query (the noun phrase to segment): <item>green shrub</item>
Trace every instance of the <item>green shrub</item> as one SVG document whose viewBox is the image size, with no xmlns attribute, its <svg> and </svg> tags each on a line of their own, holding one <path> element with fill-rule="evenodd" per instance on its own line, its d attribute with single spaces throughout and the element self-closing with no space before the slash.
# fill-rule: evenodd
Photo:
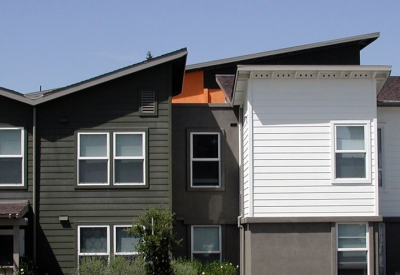
<svg viewBox="0 0 400 275">
<path fill-rule="evenodd" d="M 238 266 L 234 267 L 231 263 L 223 262 L 221 263 L 217 261 L 216 261 L 209 263 L 205 264 L 203 273 L 201 274 L 210 275 L 236 275 L 237 273 Z"/>
<path fill-rule="evenodd" d="M 172 232 L 172 227 L 173 215 L 168 209 L 156 208 L 151 207 L 133 223 L 128 232 L 139 240 L 136 248 L 140 255 L 145 261 L 145 270 L 147 275 L 168 275 L 173 274 L 171 263 L 172 254 L 173 247 L 180 243 L 175 238 Z"/>
<path fill-rule="evenodd" d="M 19 271 L 15 274 L 20 275 L 37 275 L 38 273 L 38 269 L 32 260 L 26 257 L 21 257 L 20 260 L 20 266 Z"/>
<path fill-rule="evenodd" d="M 202 269 L 202 265 L 199 261 L 195 260 L 187 260 L 180 259 L 176 260 L 173 260 L 171 263 L 174 273 L 174 275 L 197 275 L 201 274 Z"/>
<path fill-rule="evenodd" d="M 127 275 L 125 274 L 134 275 L 144 275 L 145 273 L 143 259 L 137 258 L 131 261 L 121 256 L 111 257 L 109 264 L 102 259 L 94 257 L 84 257 L 81 261 L 79 267 L 74 274 L 78 275 Z"/>
</svg>

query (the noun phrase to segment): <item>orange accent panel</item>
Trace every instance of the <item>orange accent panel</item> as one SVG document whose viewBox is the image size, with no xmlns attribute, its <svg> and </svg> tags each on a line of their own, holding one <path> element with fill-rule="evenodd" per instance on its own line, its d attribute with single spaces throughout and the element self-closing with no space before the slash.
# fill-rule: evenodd
<svg viewBox="0 0 400 275">
<path fill-rule="evenodd" d="M 196 72 L 186 73 L 184 77 L 184 80 L 181 94 L 177 95 L 172 98 L 172 103 L 207 103 L 204 99 L 203 75 L 203 71 L 200 71 Z"/>
</svg>

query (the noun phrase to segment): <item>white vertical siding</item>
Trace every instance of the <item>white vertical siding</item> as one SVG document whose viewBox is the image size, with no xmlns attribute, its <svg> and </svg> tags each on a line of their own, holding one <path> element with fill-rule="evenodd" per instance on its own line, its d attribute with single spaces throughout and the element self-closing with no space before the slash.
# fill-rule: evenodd
<svg viewBox="0 0 400 275">
<path fill-rule="evenodd" d="M 358 80 L 314 79 L 253 79 L 248 91 L 250 104 L 253 111 L 253 124 L 252 133 L 245 132 L 244 139 L 244 151 L 248 150 L 245 145 L 253 141 L 253 156 L 245 155 L 245 159 L 251 158 L 254 170 L 252 183 L 245 177 L 245 186 L 253 187 L 253 193 L 245 194 L 245 201 L 247 196 L 254 199 L 252 209 L 246 213 L 252 213 L 256 217 L 297 216 L 364 216 L 377 215 L 375 192 L 375 159 L 374 140 L 371 141 L 371 174 L 372 182 L 368 184 L 332 184 L 331 175 L 331 120 L 367 120 L 371 122 L 371 138 L 375 138 L 376 114 L 375 88 L 373 80 L 369 79 Z M 248 202 L 246 207 L 252 207 Z"/>
<path fill-rule="evenodd" d="M 400 135 L 400 107 L 378 107 L 378 123 L 382 130 L 383 166 L 383 186 L 379 188 L 380 215 L 388 217 L 400 217 Z"/>
</svg>

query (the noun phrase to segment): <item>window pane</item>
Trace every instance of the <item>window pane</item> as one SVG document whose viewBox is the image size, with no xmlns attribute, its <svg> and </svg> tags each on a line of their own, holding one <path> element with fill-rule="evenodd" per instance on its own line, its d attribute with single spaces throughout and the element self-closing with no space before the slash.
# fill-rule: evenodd
<svg viewBox="0 0 400 275">
<path fill-rule="evenodd" d="M 80 156 L 83 157 L 106 157 L 107 155 L 107 135 L 105 134 L 81 134 L 80 137 Z"/>
<path fill-rule="evenodd" d="M 367 267 L 367 251 L 342 251 L 338 252 L 338 267 L 339 269 L 350 270 L 357 270 L 360 272 L 344 273 L 343 270 L 341 274 L 368 274 L 366 273 Z M 365 271 L 365 273 L 362 272 Z"/>
<path fill-rule="evenodd" d="M 108 170 L 107 172 L 108 166 L 108 161 L 106 160 L 80 160 L 79 163 L 79 183 L 108 183 Z"/>
<path fill-rule="evenodd" d="M 135 250 L 134 246 L 138 243 L 138 239 L 132 236 L 129 236 L 128 232 L 124 231 L 128 228 L 124 227 L 116 227 L 116 252 L 118 253 L 125 252 L 123 253 L 135 252 Z"/>
<path fill-rule="evenodd" d="M 192 179 L 192 185 L 195 186 L 218 186 L 219 184 L 219 161 L 193 161 L 192 164 L 192 174 L 193 172 Z"/>
<path fill-rule="evenodd" d="M 350 238 L 352 237 L 345 238 L 341 238 L 339 237 L 338 243 L 338 247 L 341 248 L 366 248 L 366 238 Z"/>
<path fill-rule="evenodd" d="M 381 134 L 381 129 L 378 129 L 378 141 L 377 139 L 378 143 L 378 168 L 382 169 L 382 151 Z"/>
<path fill-rule="evenodd" d="M 11 235 L 0 235 L 0 242 L 1 246 L 0 253 L 0 266 L 12 266 L 13 264 L 13 236 Z"/>
<path fill-rule="evenodd" d="M 365 161 L 366 155 L 363 153 L 336 153 L 336 178 L 366 178 L 366 159 Z"/>
<path fill-rule="evenodd" d="M 0 155 L 21 155 L 21 130 L 16 129 L 14 130 L 0 130 Z"/>
<path fill-rule="evenodd" d="M 216 261 L 220 261 L 220 253 L 193 253 L 193 258 L 198 260 L 203 264 L 212 262 Z"/>
<path fill-rule="evenodd" d="M 13 184 L 22 183 L 22 159 L 20 158 L 0 158 L 0 184 Z"/>
<path fill-rule="evenodd" d="M 116 156 L 143 156 L 142 134 L 117 134 L 116 137 Z"/>
<path fill-rule="evenodd" d="M 337 149 L 340 150 L 364 150 L 365 148 L 364 135 L 364 126 L 337 126 L 336 130 L 337 142 Z"/>
<path fill-rule="evenodd" d="M 338 236 L 341 237 L 366 237 L 366 225 L 364 224 L 339 224 L 338 227 Z"/>
<path fill-rule="evenodd" d="M 144 181 L 143 168 L 144 161 L 142 160 L 115 160 L 115 183 L 143 183 Z"/>
<path fill-rule="evenodd" d="M 214 251 L 218 251 L 220 250 L 219 245 L 219 227 L 195 227 L 194 226 L 193 231 L 194 237 L 193 235 L 194 245 L 193 250 L 196 251 L 205 251 L 209 252 Z"/>
<path fill-rule="evenodd" d="M 193 137 L 193 158 L 218 158 L 219 147 L 218 140 L 218 134 L 194 134 Z"/>
<path fill-rule="evenodd" d="M 99 227 L 95 228 L 80 228 L 80 253 L 107 253 L 107 228 L 105 227 Z"/>
</svg>

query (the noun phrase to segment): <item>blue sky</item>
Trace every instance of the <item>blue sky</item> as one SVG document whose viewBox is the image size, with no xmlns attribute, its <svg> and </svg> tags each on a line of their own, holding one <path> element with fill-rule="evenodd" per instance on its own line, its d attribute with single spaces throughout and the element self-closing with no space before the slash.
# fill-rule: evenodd
<svg viewBox="0 0 400 275">
<path fill-rule="evenodd" d="M 69 85 L 144 60 L 148 51 L 157 56 L 186 47 L 189 53 L 187 64 L 191 64 L 242 55 L 370 33 L 380 32 L 382 36 L 361 52 L 362 65 L 393 65 L 392 75 L 400 75 L 400 1 L 396 0 L 291 0 L 268 0 L 258 1 L 214 0 L 191 1 L 163 0 L 116 0 L 112 1 L 92 0 L 78 0 L 58 1 L 51 0 L 30 1 L 0 1 L 0 86 L 23 93 L 38 91 L 41 85 L 43 90 Z"/>
</svg>

